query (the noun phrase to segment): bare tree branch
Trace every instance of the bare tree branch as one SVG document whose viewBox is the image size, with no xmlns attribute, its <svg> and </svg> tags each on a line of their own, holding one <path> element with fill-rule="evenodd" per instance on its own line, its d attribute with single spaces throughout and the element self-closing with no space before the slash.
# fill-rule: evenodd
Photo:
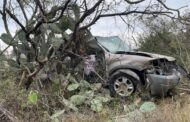
<svg viewBox="0 0 190 122">
<path fill-rule="evenodd" d="M 79 21 L 76 23 L 75 27 L 78 27 L 80 23 L 82 23 L 86 17 L 93 13 L 97 7 L 101 4 L 103 0 L 99 0 L 93 7 L 84 12 L 84 13 L 81 17 Z"/>
<path fill-rule="evenodd" d="M 146 0 L 139 0 L 135 1 L 131 0 L 125 0 L 127 3 L 132 4 L 137 4 L 142 2 Z"/>
<path fill-rule="evenodd" d="M 125 12 L 127 11 L 118 13 L 105 14 L 101 14 L 99 15 L 95 18 L 88 24 L 80 28 L 80 30 L 85 29 L 91 26 L 97 22 L 100 18 L 108 17 L 117 16 L 127 16 L 131 14 L 135 14 L 133 13 L 137 14 L 152 15 L 157 14 L 155 15 L 160 14 L 158 15 L 172 14 L 172 12 L 169 12 L 165 11 L 167 12 L 152 11 L 139 11 L 133 10 L 135 11 L 131 11 Z"/>
<path fill-rule="evenodd" d="M 67 0 L 67 1 L 63 7 L 61 7 L 61 12 L 59 16 L 55 19 L 51 21 L 47 22 L 49 23 L 53 23 L 59 20 L 59 18 L 60 20 L 68 6 L 71 1 L 72 0 Z"/>
<path fill-rule="evenodd" d="M 6 11 L 9 15 L 21 28 L 26 34 L 27 32 L 27 31 L 25 27 L 23 25 L 14 14 L 13 15 L 9 9 L 6 9 Z"/>
<path fill-rule="evenodd" d="M 19 0 L 17 0 L 18 3 L 21 9 L 23 14 L 26 21 L 27 23 L 28 21 L 28 19 L 26 13 L 24 9 L 24 7 L 21 1 Z"/>
<path fill-rule="evenodd" d="M 38 7 L 36 3 L 34 10 L 33 9 L 33 13 L 30 19 L 30 20 L 34 20 L 33 19 L 35 16 L 38 10 Z"/>
<path fill-rule="evenodd" d="M 98 0 L 100 1 L 96 2 L 94 6 L 86 11 L 84 13 L 75 25 L 74 31 L 73 34 L 73 38 L 74 42 L 76 38 L 76 33 L 78 28 L 81 22 L 82 23 L 85 19 L 86 17 L 93 13 L 96 9 L 103 1 L 104 0 Z"/>
<path fill-rule="evenodd" d="M 160 4 L 168 10 L 176 11 L 178 15 L 179 18 L 180 16 L 180 11 L 177 9 L 170 8 L 161 0 L 157 0 Z"/>
<path fill-rule="evenodd" d="M 8 27 L 7 18 L 6 12 L 5 8 L 6 10 L 7 0 L 4 0 L 3 5 L 3 12 L 0 13 L 2 13 L 2 17 L 5 29 L 8 35 L 9 34 L 11 37 L 11 34 Z"/>
<path fill-rule="evenodd" d="M 104 14 L 100 15 L 100 19 L 102 17 L 106 17 L 117 16 L 128 15 L 133 13 L 140 14 L 152 15 L 157 14 L 161 14 L 159 15 L 166 14 L 172 14 L 172 12 L 165 12 L 159 11 L 161 12 L 157 11 L 130 11 L 128 12 L 115 13 L 111 14 Z"/>
<path fill-rule="evenodd" d="M 61 11 L 60 15 L 56 18 L 53 20 L 45 21 L 44 19 L 40 19 L 42 20 L 38 22 L 35 27 L 28 32 L 27 35 L 31 34 L 33 32 L 38 28 L 44 23 L 53 23 L 59 20 L 63 15 L 63 14 L 65 11 L 67 7 L 71 0 L 67 0 L 67 1 L 63 7 L 60 8 L 62 8 Z"/>
<path fill-rule="evenodd" d="M 88 10 L 87 3 L 87 1 L 85 0 L 83 1 L 84 3 L 85 10 Z"/>
<path fill-rule="evenodd" d="M 0 14 L 3 15 L 3 13 L 0 9 Z"/>
<path fill-rule="evenodd" d="M 36 4 L 39 6 L 40 10 L 44 17 L 46 14 L 42 6 L 40 1 L 38 0 L 36 0 Z"/>
</svg>

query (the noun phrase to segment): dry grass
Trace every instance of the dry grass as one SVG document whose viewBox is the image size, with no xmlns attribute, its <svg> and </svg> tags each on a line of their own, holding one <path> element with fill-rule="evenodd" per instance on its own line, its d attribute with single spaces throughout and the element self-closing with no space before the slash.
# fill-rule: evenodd
<svg viewBox="0 0 190 122">
<path fill-rule="evenodd" d="M 167 98 L 160 100 L 157 104 L 157 108 L 154 112 L 150 113 L 148 113 L 144 114 L 145 117 L 144 122 L 189 122 L 190 120 L 190 96 L 187 94 L 185 94 L 181 96 L 177 96 L 176 98 Z"/>
<path fill-rule="evenodd" d="M 82 108 L 84 109 L 83 112 L 72 113 L 72 112 L 67 114 L 66 116 L 65 114 L 64 121 L 65 122 L 107 122 L 113 120 L 113 117 L 118 116 L 122 113 L 121 108 L 113 108 L 105 107 L 101 113 L 96 113 L 90 110 L 88 109 L 90 108 Z"/>
<path fill-rule="evenodd" d="M 27 102 L 27 91 L 19 88 L 11 82 L 7 80 L 8 81 L 1 82 L 0 85 L 0 103 L 8 110 L 21 120 L 25 121 L 34 122 L 45 122 L 52 121 L 48 119 L 44 120 L 43 120 L 45 115 L 44 111 L 50 110 L 44 105 L 43 107 L 41 104 L 38 106 L 29 107 L 24 104 Z M 178 92 L 177 90 L 178 94 L 171 98 L 157 99 L 156 99 L 155 103 L 157 104 L 157 108 L 154 112 L 143 114 L 144 118 L 144 122 L 189 122 L 190 120 L 190 98 L 189 93 L 180 94 L 179 90 Z M 106 106 L 105 105 L 103 111 L 100 113 L 96 113 L 92 111 L 91 111 L 89 106 L 81 106 L 81 108 L 79 108 L 79 112 L 73 112 L 65 113 L 62 118 L 64 122 L 107 122 L 109 121 L 114 122 L 114 117 L 122 115 L 126 115 L 126 113 L 124 113 L 122 108 L 124 103 L 125 104 L 129 104 L 129 103 L 125 101 L 123 102 L 122 100 L 122 103 L 118 102 L 110 104 Z M 58 100 L 53 97 L 48 98 L 48 96 L 46 96 L 50 101 L 51 99 L 51 104 L 48 100 L 47 104 L 54 109 L 62 107 L 63 110 L 65 108 L 61 106 L 54 106 L 53 102 Z M 0 117 L 0 122 L 1 122 L 1 118 Z M 0 113 L 1 117 L 2 113 Z M 133 98 L 136 99 L 138 98 Z"/>
<path fill-rule="evenodd" d="M 185 94 L 181 96 L 177 96 L 176 98 L 168 98 L 162 99 L 157 101 L 157 108 L 154 112 L 143 114 L 144 118 L 143 122 L 189 122 L 190 120 L 190 96 L 187 94 Z M 91 112 L 88 111 L 85 115 L 85 113 L 81 114 L 77 113 L 71 113 L 65 116 L 65 122 L 105 122 L 112 121 L 114 122 L 113 118 L 116 116 L 119 116 L 120 112 L 116 110 L 117 111 L 110 109 L 112 108 L 108 108 L 99 114 Z"/>
</svg>

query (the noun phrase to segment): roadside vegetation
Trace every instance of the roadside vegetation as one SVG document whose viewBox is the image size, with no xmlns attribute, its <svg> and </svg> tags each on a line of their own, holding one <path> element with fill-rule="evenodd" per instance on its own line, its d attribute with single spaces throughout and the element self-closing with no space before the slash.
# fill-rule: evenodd
<svg viewBox="0 0 190 122">
<path fill-rule="evenodd" d="M 152 52 L 165 55 L 172 56 L 176 58 L 178 63 L 183 66 L 187 69 L 190 69 L 189 64 L 190 58 L 190 54 L 189 56 L 190 50 L 189 46 L 190 42 L 189 41 L 190 29 L 189 25 L 184 24 L 177 20 L 169 20 L 166 18 L 160 18 L 152 20 L 149 18 L 146 19 L 141 22 L 145 25 L 146 29 L 145 30 L 146 32 L 141 35 L 140 36 L 138 40 L 139 42 L 140 50 L 148 52 Z M 189 18 L 189 14 L 187 13 L 182 17 L 185 19 Z"/>
<path fill-rule="evenodd" d="M 116 1 L 108 3 L 103 0 L 94 1 L 89 3 L 87 0 L 81 1 L 74 1 L 70 0 L 64 1 L 57 0 L 54 2 L 47 0 L 41 1 L 19 0 L 15 1 L 7 0 L 3 0 L 0 10 L 0 14 L 6 32 L 1 34 L 0 38 L 8 47 L 4 49 L 0 49 L 0 122 L 90 122 L 118 122 L 122 121 L 165 122 L 184 122 L 189 121 L 190 103 L 190 83 L 184 78 L 177 88 L 166 98 L 162 97 L 158 98 L 150 96 L 147 92 L 136 93 L 126 99 L 111 97 L 109 91 L 104 85 L 105 70 L 102 63 L 100 63 L 102 67 L 98 68 L 96 77 L 92 77 L 91 82 L 86 81 L 83 73 L 84 67 L 83 59 L 92 51 L 87 47 L 88 37 L 91 33 L 89 28 L 93 25 L 100 19 L 105 17 L 122 16 L 127 20 L 129 16 L 137 18 L 145 25 L 146 32 L 139 36 L 138 40 L 139 44 L 139 50 L 167 55 L 175 57 L 178 63 L 185 67 L 187 71 L 190 70 L 190 52 L 189 43 L 190 37 L 189 18 L 188 14 L 183 16 L 179 15 L 179 10 L 175 10 L 167 7 L 164 2 L 160 0 L 156 0 L 156 3 L 148 4 L 142 10 L 137 6 L 145 0 L 140 0 L 136 2 L 125 0 L 121 2 Z M 9 29 L 9 22 L 13 22 L 16 28 L 14 35 Z M 124 11 L 117 11 L 118 7 L 124 4 L 126 6 Z M 152 21 L 148 21 L 149 17 L 153 17 Z M 22 12 L 22 19 L 19 19 L 19 16 Z M 170 19 L 164 20 L 165 15 Z M 12 50 L 7 51 L 11 46 Z"/>
</svg>

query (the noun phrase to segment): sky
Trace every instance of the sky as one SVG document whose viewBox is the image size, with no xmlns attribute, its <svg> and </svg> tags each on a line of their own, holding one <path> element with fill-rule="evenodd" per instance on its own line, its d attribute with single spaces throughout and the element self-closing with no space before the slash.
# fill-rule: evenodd
<svg viewBox="0 0 190 122">
<path fill-rule="evenodd" d="M 128 28 L 126 24 L 119 18 L 113 18 L 109 17 L 111 18 L 104 18 L 100 20 L 94 25 L 92 26 L 91 31 L 94 35 L 99 36 L 108 36 L 112 35 L 114 36 L 118 36 L 127 42 L 129 45 L 134 46 L 136 44 L 133 37 L 135 37 L 136 38 L 141 31 L 140 30 L 136 30 L 138 31 L 132 33 L 130 30 L 128 32 Z M 166 5 L 171 8 L 177 9 L 182 7 L 185 6 L 189 6 L 181 10 L 182 14 L 185 10 L 189 9 L 188 10 L 190 9 L 190 0 L 166 0 Z M 139 26 L 141 25 L 137 25 L 135 26 Z M 116 20 L 118 21 L 115 21 Z"/>
<path fill-rule="evenodd" d="M 126 24 L 120 19 L 122 18 L 116 17 L 112 18 L 108 17 L 110 18 L 105 18 L 101 19 L 94 24 L 90 29 L 93 35 L 98 36 L 118 36 L 124 40 L 129 44 L 132 46 L 136 45 L 135 44 L 134 39 L 135 38 L 137 37 L 139 33 L 143 33 L 141 31 L 137 29 L 135 32 L 132 33 L 128 28 Z M 176 9 L 186 5 L 189 6 L 181 10 L 182 14 L 186 9 L 190 10 L 190 0 L 166 0 L 166 2 L 167 6 L 172 8 L 176 8 Z M 1 19 L 0 20 L 0 35 L 4 32 L 5 32 L 3 23 Z M 10 30 L 13 34 L 15 28 L 11 22 L 9 23 L 10 27 Z M 1 43 L 1 39 L 0 42 L 0 47 L 1 49 L 6 47 L 5 45 Z M 108 2 L 113 1 L 111 0 L 105 0 Z M 141 25 L 136 25 L 137 28 Z M 2 2 L 1 0 L 0 4 Z"/>
</svg>

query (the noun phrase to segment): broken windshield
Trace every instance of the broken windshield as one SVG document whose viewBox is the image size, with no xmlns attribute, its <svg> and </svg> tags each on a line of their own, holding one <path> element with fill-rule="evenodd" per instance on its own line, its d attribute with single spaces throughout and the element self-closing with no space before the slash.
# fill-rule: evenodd
<svg viewBox="0 0 190 122">
<path fill-rule="evenodd" d="M 130 47 L 123 41 L 117 36 L 114 36 L 110 37 L 96 37 L 97 40 L 100 44 L 102 46 L 108 50 L 110 52 L 115 53 L 120 51 L 124 51 L 128 52 L 126 51 L 131 51 Z"/>
</svg>

